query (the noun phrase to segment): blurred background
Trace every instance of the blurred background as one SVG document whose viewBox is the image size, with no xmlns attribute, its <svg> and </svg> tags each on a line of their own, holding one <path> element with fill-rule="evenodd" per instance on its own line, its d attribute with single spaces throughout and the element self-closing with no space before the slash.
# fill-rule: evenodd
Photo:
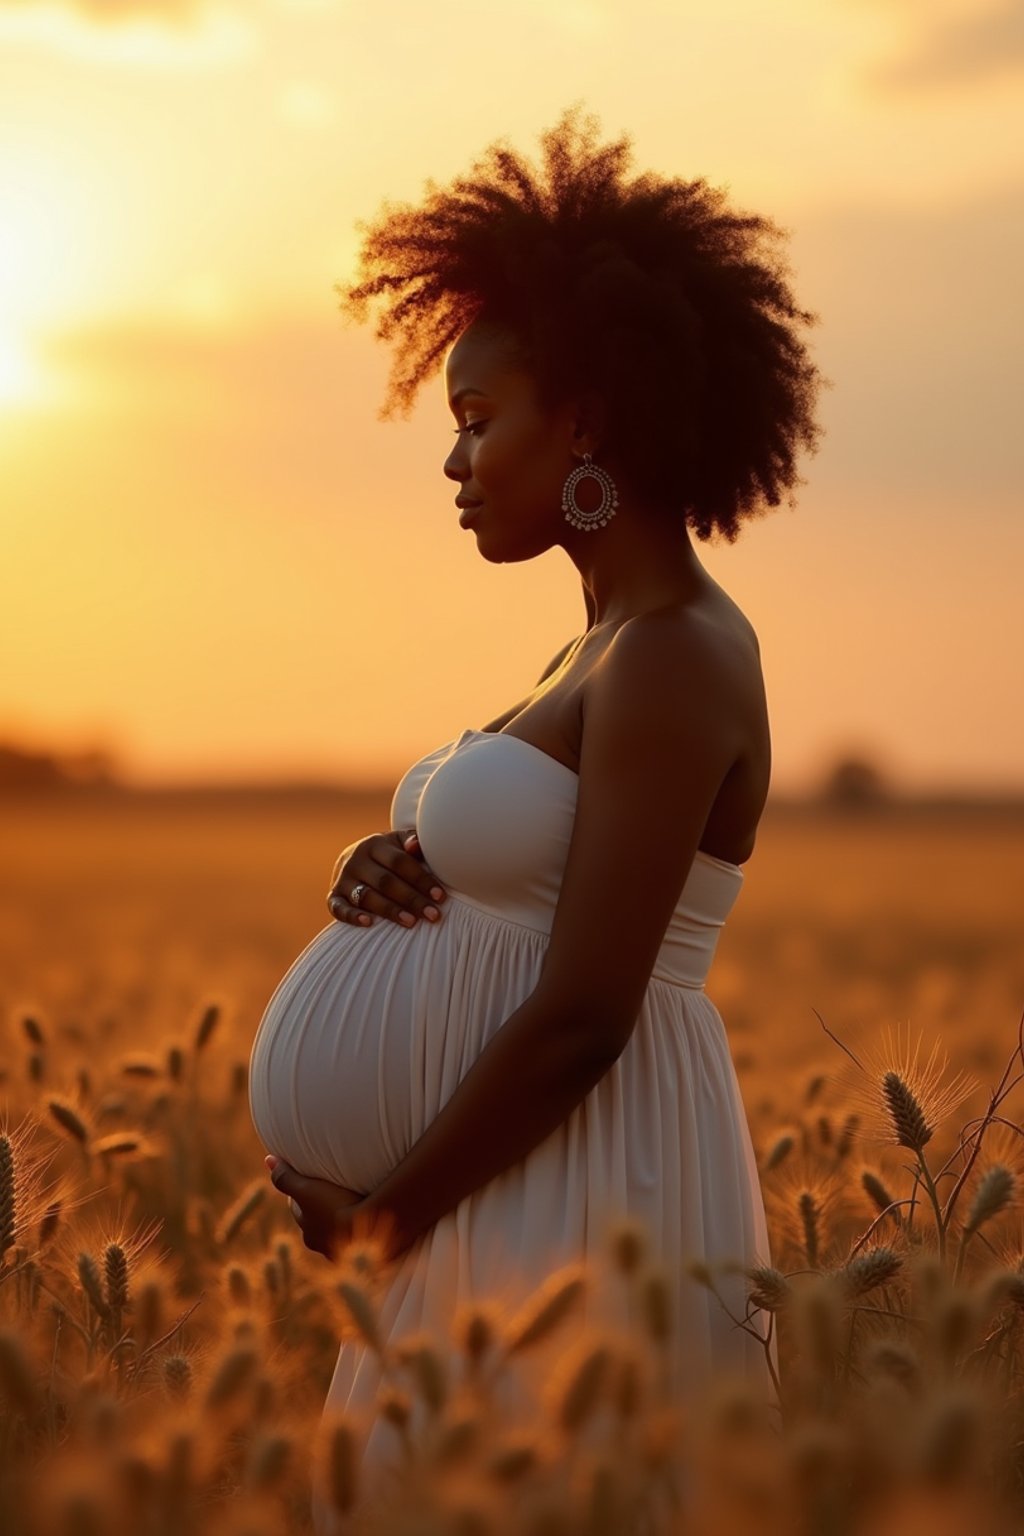
<svg viewBox="0 0 1024 1536">
<path fill-rule="evenodd" d="M 822 395 L 823 445 L 805 464 L 797 502 L 746 526 L 735 546 L 695 544 L 706 567 L 742 606 L 759 632 L 773 723 L 775 798 L 1008 800 L 1024 791 L 1020 401 L 1024 248 L 1024 7 L 1006 0 L 717 0 L 713 7 L 676 0 L 396 0 L 387 7 L 336 0 L 0 0 L 0 782 L 12 787 L 325 784 L 386 795 L 415 757 L 509 707 L 585 620 L 578 577 L 562 551 L 516 567 L 488 565 L 462 529 L 442 467 L 453 438 L 440 374 L 424 388 L 410 419 L 378 420 L 391 354 L 370 329 L 344 325 L 332 285 L 356 279 L 357 221 L 461 173 L 500 136 L 538 163 L 540 134 L 577 98 L 599 119 L 601 141 L 631 136 L 632 168 L 722 185 L 737 209 L 771 216 L 786 229 L 796 297 L 821 317 L 809 341 L 833 388 Z"/>
</svg>

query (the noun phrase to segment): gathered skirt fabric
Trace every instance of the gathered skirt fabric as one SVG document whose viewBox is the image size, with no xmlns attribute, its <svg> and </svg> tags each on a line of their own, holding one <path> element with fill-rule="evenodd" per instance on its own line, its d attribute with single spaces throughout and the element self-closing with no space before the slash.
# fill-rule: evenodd
<svg viewBox="0 0 1024 1536">
<path fill-rule="evenodd" d="M 653 980 L 626 1048 L 568 1119 L 521 1161 L 467 1197 L 418 1241 L 394 1267 L 378 1305 L 382 1337 L 389 1341 L 428 1329 L 447 1340 L 458 1307 L 468 1299 L 493 1298 L 510 1314 L 553 1270 L 577 1260 L 596 1261 L 593 1291 L 579 1312 L 578 1322 L 629 1328 L 625 1291 L 605 1264 L 610 1223 L 620 1214 L 642 1219 L 672 1280 L 673 1324 L 669 1385 L 677 1397 L 699 1392 L 712 1370 L 762 1379 L 764 1350 L 730 1320 L 715 1295 L 685 1272 L 688 1260 L 768 1262 L 768 1243 L 753 1151 L 721 1016 L 705 991 Z M 495 1033 L 538 984 L 547 936 L 492 916 L 450 895 L 441 923 L 407 930 L 385 922 L 364 931 L 337 923 L 323 930 L 300 956 L 301 990 L 288 996 L 287 1028 L 271 1030 L 253 1062 L 254 1113 L 264 1144 L 305 1173 L 368 1192 L 411 1150 Z M 382 1375 L 374 1352 L 354 1336 L 342 1344 L 326 1407 L 371 1418 Z M 362 1481 L 366 1494 L 401 1461 L 398 1431 L 379 1418 L 363 1442 Z M 733 1315 L 743 1317 L 745 1308 L 743 1275 L 723 1273 L 716 1282 Z M 322 1492 L 316 1498 L 318 1533 L 343 1531 Z M 522 1368 L 535 1387 L 551 1356 L 533 1374 Z"/>
</svg>

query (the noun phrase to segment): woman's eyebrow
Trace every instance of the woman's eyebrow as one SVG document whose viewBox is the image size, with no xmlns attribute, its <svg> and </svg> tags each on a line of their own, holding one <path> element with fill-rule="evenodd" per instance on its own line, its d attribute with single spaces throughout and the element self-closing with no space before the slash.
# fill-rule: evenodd
<svg viewBox="0 0 1024 1536">
<path fill-rule="evenodd" d="M 453 407 L 467 394 L 474 394 L 479 395 L 483 398 L 487 398 L 484 392 L 472 386 L 464 386 L 454 393 L 450 401 L 450 406 Z"/>
</svg>

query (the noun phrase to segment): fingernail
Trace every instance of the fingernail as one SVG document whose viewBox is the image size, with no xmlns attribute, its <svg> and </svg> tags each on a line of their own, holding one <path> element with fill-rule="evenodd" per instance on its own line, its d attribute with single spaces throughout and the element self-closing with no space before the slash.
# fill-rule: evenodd
<svg viewBox="0 0 1024 1536">
<path fill-rule="evenodd" d="M 424 909 L 424 915 L 429 919 L 433 921 L 439 919 L 440 913 L 436 907 L 429 906 Z"/>
<path fill-rule="evenodd" d="M 439 901 L 444 898 L 445 892 L 440 888 L 435 886 L 431 888 L 430 893 L 433 898 Z"/>
<path fill-rule="evenodd" d="M 280 1159 L 276 1156 L 272 1154 L 267 1154 L 265 1157 L 265 1165 L 271 1172 L 276 1167 Z"/>
</svg>

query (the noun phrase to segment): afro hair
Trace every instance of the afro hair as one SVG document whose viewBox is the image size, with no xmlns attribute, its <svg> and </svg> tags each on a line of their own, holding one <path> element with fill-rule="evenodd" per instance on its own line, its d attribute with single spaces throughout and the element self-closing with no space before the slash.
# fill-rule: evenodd
<svg viewBox="0 0 1024 1536">
<path fill-rule="evenodd" d="M 779 504 L 781 492 L 803 482 L 794 469 L 798 446 L 815 452 L 820 431 L 812 413 L 822 377 L 810 359 L 798 328 L 816 324 L 818 317 L 797 307 L 777 245 L 785 232 L 767 218 L 735 212 L 705 180 L 664 179 L 649 173 L 626 180 L 630 139 L 597 147 L 593 117 L 578 134 L 575 104 L 542 138 L 544 178 L 500 139 L 445 190 L 428 178 L 422 206 L 385 202 L 374 223 L 356 222 L 363 236 L 357 285 L 335 285 L 345 317 L 363 322 L 370 300 L 381 301 L 375 336 L 386 341 L 399 336 L 381 420 L 408 413 L 416 392 L 466 326 L 477 320 L 507 329 L 517 361 L 530 371 L 541 408 L 596 389 L 608 409 L 601 449 L 612 456 L 636 493 L 664 512 L 684 518 L 700 539 L 737 538 L 740 522 Z"/>
</svg>

